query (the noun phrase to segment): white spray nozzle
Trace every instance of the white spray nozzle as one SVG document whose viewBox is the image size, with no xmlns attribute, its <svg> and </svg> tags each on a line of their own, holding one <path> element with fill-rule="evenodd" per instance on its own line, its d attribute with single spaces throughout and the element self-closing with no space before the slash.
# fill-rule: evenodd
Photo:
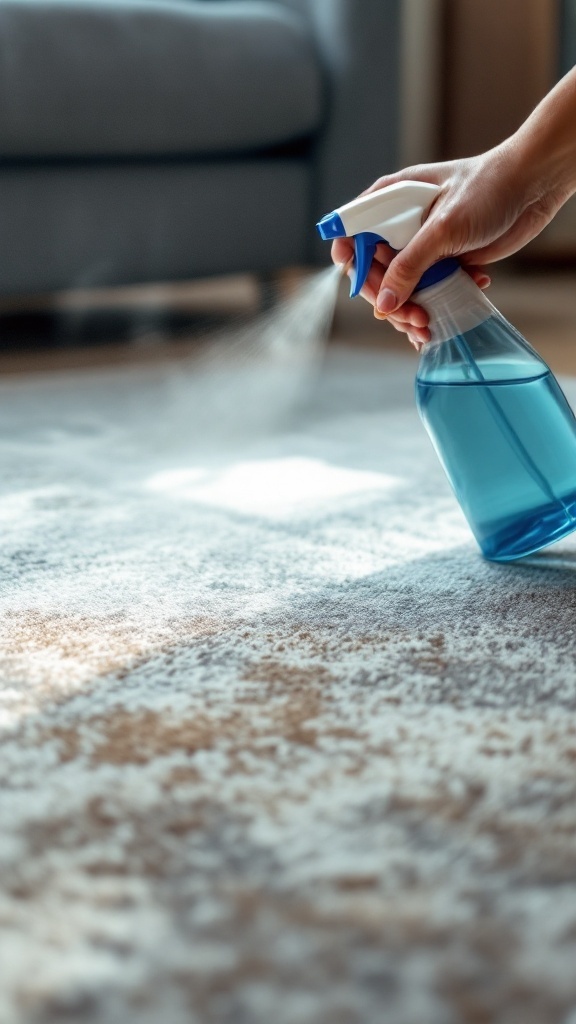
<svg viewBox="0 0 576 1024">
<path fill-rule="evenodd" d="M 418 231 L 426 214 L 440 190 L 439 186 L 433 184 L 408 180 L 396 183 L 353 200 L 334 211 L 340 218 L 347 237 L 368 231 L 379 235 L 395 249 L 399 250 L 405 247 Z"/>
<path fill-rule="evenodd" d="M 317 225 L 320 236 L 326 240 L 347 236 L 354 237 L 355 248 L 354 273 L 352 277 L 351 296 L 359 294 L 367 277 L 378 242 L 385 241 L 396 250 L 402 250 L 417 233 L 427 212 L 440 191 L 440 187 L 430 183 L 405 180 L 357 198 L 326 215 Z"/>
</svg>

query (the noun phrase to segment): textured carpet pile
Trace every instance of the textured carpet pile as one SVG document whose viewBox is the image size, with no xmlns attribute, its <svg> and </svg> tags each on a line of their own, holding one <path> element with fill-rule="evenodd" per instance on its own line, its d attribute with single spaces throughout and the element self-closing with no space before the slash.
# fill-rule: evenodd
<svg viewBox="0 0 576 1024">
<path fill-rule="evenodd" d="M 284 426 L 226 453 L 206 455 L 187 433 L 183 388 L 172 430 L 163 375 L 134 371 L 32 378 L 0 387 L 1 668 L 0 673 L 0 1022 L 7 1024 L 483 1024 L 576 1024 L 576 542 L 569 539 L 546 553 L 504 568 L 482 561 L 418 420 L 412 398 L 413 361 L 335 350 L 313 392 Z"/>
</svg>

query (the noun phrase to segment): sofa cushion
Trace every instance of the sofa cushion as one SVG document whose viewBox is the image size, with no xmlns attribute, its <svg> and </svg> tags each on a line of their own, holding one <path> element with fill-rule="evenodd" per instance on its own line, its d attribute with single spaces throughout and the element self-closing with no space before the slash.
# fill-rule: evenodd
<svg viewBox="0 0 576 1024">
<path fill-rule="evenodd" d="M 281 144 L 313 133 L 321 118 L 322 96 L 321 71 L 303 18 L 275 3 L 231 0 L 1 0 L 0 15 L 0 157 L 72 157 L 236 153 Z"/>
</svg>

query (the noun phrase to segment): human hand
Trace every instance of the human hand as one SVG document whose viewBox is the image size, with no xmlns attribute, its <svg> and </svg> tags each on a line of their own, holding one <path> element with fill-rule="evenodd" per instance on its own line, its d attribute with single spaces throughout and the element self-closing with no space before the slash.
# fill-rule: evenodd
<svg viewBox="0 0 576 1024">
<path fill-rule="evenodd" d="M 384 244 L 379 245 L 361 295 L 375 307 L 375 315 L 388 318 L 397 329 L 405 332 L 416 349 L 429 340 L 428 315 L 410 296 L 423 273 L 434 263 L 447 256 L 458 256 L 463 267 L 483 289 L 491 282 L 482 265 L 501 259 L 517 251 L 544 228 L 567 197 L 561 189 L 544 189 L 537 175 L 531 175 L 519 143 L 513 138 L 480 156 L 441 163 L 414 166 L 378 179 L 363 195 L 406 179 L 434 183 L 441 188 L 421 228 L 407 246 L 399 254 Z M 334 240 L 331 257 L 338 264 L 346 263 L 353 255 L 353 241 L 349 238 Z"/>
<path fill-rule="evenodd" d="M 430 340 L 429 316 L 426 310 L 416 302 L 409 299 L 390 315 L 379 312 L 376 304 L 385 271 L 397 253 L 386 245 L 382 244 L 377 246 L 373 262 L 360 295 L 373 306 L 375 319 L 388 320 L 395 329 L 405 334 L 417 352 Z M 349 238 L 340 238 L 333 245 L 333 258 L 336 263 L 341 262 L 338 258 L 340 251 L 347 253 L 348 257 L 344 264 L 353 262 L 353 244 Z M 483 268 L 475 266 L 462 266 L 482 290 L 490 286 L 491 280 Z"/>
</svg>

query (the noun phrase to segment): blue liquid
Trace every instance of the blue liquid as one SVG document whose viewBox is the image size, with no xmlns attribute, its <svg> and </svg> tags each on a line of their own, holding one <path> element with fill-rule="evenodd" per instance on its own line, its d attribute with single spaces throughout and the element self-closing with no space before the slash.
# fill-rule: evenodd
<svg viewBox="0 0 576 1024">
<path fill-rule="evenodd" d="M 491 374 L 480 374 L 481 379 L 454 382 L 417 379 L 416 384 L 419 410 L 458 499 L 484 555 L 491 560 L 508 561 L 533 552 L 576 529 L 576 420 L 554 376 L 542 365 L 543 372 L 529 378 L 518 364 L 518 377 L 514 380 L 509 362 L 498 380 Z"/>
</svg>

